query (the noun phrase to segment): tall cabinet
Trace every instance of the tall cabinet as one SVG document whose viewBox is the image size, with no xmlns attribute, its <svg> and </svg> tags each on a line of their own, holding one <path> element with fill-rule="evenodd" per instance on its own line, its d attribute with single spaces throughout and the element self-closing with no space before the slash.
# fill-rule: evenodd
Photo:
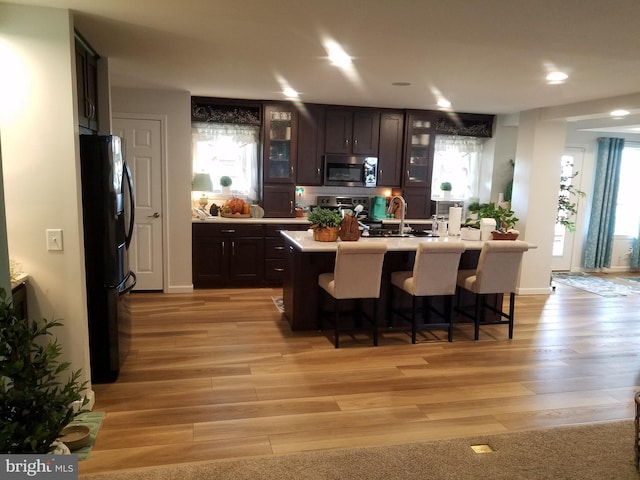
<svg viewBox="0 0 640 480">
<path fill-rule="evenodd" d="M 407 218 L 429 218 L 431 214 L 431 185 L 435 138 L 435 123 L 433 114 L 422 112 L 408 112 L 407 117 L 407 123 L 406 127 L 404 168 L 402 185 L 404 197 L 408 204 L 407 213 Z"/>
<path fill-rule="evenodd" d="M 322 162 L 324 149 L 324 108 L 319 105 L 307 105 L 299 112 L 298 119 L 297 144 L 297 161 L 296 180 L 299 185 L 321 186 L 323 183 L 323 164 Z"/>
<path fill-rule="evenodd" d="M 263 139 L 263 206 L 266 217 L 293 217 L 294 213 L 297 148 L 297 143 L 293 140 L 297 137 L 298 112 L 292 104 L 268 104 L 264 106 Z"/>
</svg>

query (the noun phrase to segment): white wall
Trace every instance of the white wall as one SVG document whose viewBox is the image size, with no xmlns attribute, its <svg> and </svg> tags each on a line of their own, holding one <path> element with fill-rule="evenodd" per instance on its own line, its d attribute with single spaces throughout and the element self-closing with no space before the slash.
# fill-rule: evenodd
<svg viewBox="0 0 640 480">
<path fill-rule="evenodd" d="M 167 169 L 163 183 L 168 211 L 164 212 L 167 229 L 167 243 L 165 247 L 168 264 L 165 273 L 168 277 L 168 292 L 173 293 L 187 292 L 193 290 L 191 267 L 191 184 L 192 170 L 191 147 L 191 92 L 171 90 L 155 90 L 120 88 L 113 88 L 111 102 L 113 114 L 121 113 L 147 115 L 162 115 L 166 117 L 166 136 L 164 143 L 166 149 Z"/>
<path fill-rule="evenodd" d="M 541 119 L 539 109 L 520 113 L 516 158 L 515 162 L 512 207 L 520 220 L 516 226 L 524 240 L 536 244 L 537 248 L 529 250 L 524 256 L 518 289 L 518 293 L 532 294 L 549 292 L 553 240 L 561 169 L 560 160 L 565 146 L 565 121 L 546 121 Z"/>
<path fill-rule="evenodd" d="M 68 360 L 74 369 L 82 368 L 86 380 L 90 374 L 81 207 L 80 171 L 75 90 L 73 32 L 72 20 L 68 10 L 8 5 L 0 3 L 2 26 L 0 33 L 0 102 L 3 106 L 0 121 L 0 127 L 9 255 L 29 274 L 28 289 L 29 318 L 60 318 L 65 325 L 55 330 L 63 349 L 63 360 Z M 48 227 L 63 229 L 64 250 L 54 252 L 46 250 L 45 231 Z"/>
</svg>

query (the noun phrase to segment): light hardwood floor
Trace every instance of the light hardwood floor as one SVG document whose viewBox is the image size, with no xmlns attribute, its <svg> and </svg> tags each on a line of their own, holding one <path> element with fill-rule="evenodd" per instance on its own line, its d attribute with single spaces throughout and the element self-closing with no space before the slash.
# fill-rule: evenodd
<svg viewBox="0 0 640 480">
<path fill-rule="evenodd" d="M 199 290 L 191 294 L 136 293 L 131 296 L 133 318 L 132 349 L 115 384 L 94 385 L 97 400 L 94 410 L 107 412 L 89 460 L 79 463 L 80 474 L 163 464 L 358 446 L 376 446 L 561 425 L 633 418 L 635 413 L 633 397 L 640 384 L 640 296 L 605 298 L 559 284 L 550 296 L 517 296 L 515 338 L 508 341 L 506 326 L 483 326 L 479 342 L 474 342 L 471 325 L 457 325 L 453 343 L 446 342 L 446 335 L 422 337 L 420 344 L 412 345 L 408 336 L 400 332 L 382 335 L 380 346 L 373 348 L 365 335 L 352 339 L 345 335 L 339 350 L 334 349 L 330 336 L 315 332 L 292 332 L 273 304 L 270 296 L 282 294 L 280 289 Z"/>
</svg>

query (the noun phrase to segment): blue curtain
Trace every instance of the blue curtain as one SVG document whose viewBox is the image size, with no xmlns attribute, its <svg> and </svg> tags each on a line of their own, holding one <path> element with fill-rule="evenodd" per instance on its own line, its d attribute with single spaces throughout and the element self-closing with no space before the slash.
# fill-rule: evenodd
<svg viewBox="0 0 640 480">
<path fill-rule="evenodd" d="M 621 159 L 624 146 L 624 139 L 616 138 L 598 138 L 598 149 L 596 161 L 595 178 L 592 196 L 591 214 L 585 247 L 584 260 L 585 269 L 597 269 L 611 266 L 611 259 L 615 221 L 615 214 Z"/>
</svg>

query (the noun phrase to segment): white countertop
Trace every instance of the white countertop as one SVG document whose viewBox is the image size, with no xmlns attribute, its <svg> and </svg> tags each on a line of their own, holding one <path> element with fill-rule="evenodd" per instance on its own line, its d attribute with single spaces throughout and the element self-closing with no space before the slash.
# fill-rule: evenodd
<svg viewBox="0 0 640 480">
<path fill-rule="evenodd" d="M 445 237 L 362 237 L 357 241 L 368 242 L 386 243 L 388 251 L 409 251 L 416 250 L 419 243 L 424 242 L 450 242 L 463 243 L 466 250 L 480 250 L 485 242 L 483 241 L 461 240 L 459 236 Z M 311 230 L 305 231 L 280 231 L 281 235 L 291 241 L 301 252 L 331 252 L 337 250 L 337 246 L 340 240 L 333 242 L 327 242 L 315 241 Z M 529 248 L 536 248 L 531 243 Z"/>
<path fill-rule="evenodd" d="M 240 218 L 213 216 L 208 216 L 203 220 L 196 218 L 192 218 L 192 223 L 242 223 L 275 224 L 291 223 L 296 224 L 302 224 L 309 223 L 306 217 L 296 217 L 260 218 L 248 217 Z M 405 226 L 418 225 L 431 225 L 431 219 L 405 219 Z M 400 219 L 388 218 L 375 221 L 385 224 L 399 225 Z"/>
<path fill-rule="evenodd" d="M 192 218 L 192 223 L 234 223 L 257 224 L 309 224 L 309 223 L 306 217 L 263 218 L 246 217 L 240 218 L 213 216 L 209 216 L 203 220 L 196 218 Z"/>
</svg>

